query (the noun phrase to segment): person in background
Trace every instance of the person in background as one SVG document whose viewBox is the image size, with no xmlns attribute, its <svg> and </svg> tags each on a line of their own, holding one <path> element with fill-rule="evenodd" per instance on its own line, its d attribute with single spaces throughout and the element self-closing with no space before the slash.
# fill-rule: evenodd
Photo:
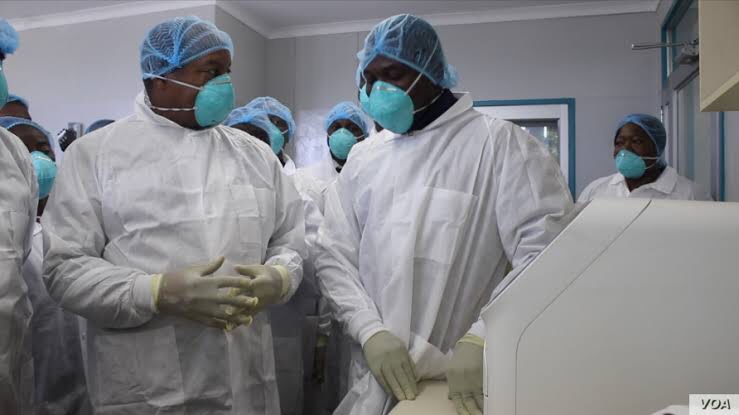
<svg viewBox="0 0 739 415">
<path fill-rule="evenodd" d="M 243 111 L 249 113 L 253 111 L 258 111 L 265 112 L 268 116 L 270 120 L 278 129 L 282 136 L 282 141 L 273 139 L 270 144 L 273 150 L 287 170 L 296 170 L 295 164 L 284 151 L 284 147 L 294 138 L 296 130 L 296 125 L 292 113 L 289 108 L 273 97 L 266 96 L 255 98 L 242 108 Z"/>
<path fill-rule="evenodd" d="M 256 110 L 248 108 L 245 106 L 233 110 L 226 119 L 223 124 L 229 127 L 243 131 L 269 146 L 273 153 L 284 166 L 286 161 L 279 157 L 284 147 L 284 136 L 277 126 L 271 122 L 267 113 L 261 110 Z"/>
<path fill-rule="evenodd" d="M 169 19 L 151 28 L 140 46 L 140 63 L 144 89 L 135 99 L 134 114 L 96 131 L 68 148 L 42 221 L 45 253 L 44 278 L 51 297 L 66 309 L 86 318 L 88 385 L 95 413 L 150 415 L 162 413 L 255 414 L 280 414 L 272 351 L 272 338 L 265 308 L 288 301 L 301 283 L 305 228 L 301 199 L 271 152 L 256 140 L 220 124 L 234 107 L 234 91 L 229 73 L 234 49 L 230 36 L 208 21 L 190 16 Z"/>
<path fill-rule="evenodd" d="M 619 121 L 613 141 L 614 147 L 613 152 L 617 173 L 595 180 L 584 189 L 578 198 L 578 202 L 585 202 L 598 198 L 639 198 L 693 200 L 712 200 L 711 196 L 695 183 L 678 174 L 676 170 L 667 164 L 664 158 L 666 143 L 666 131 L 661 121 L 654 116 L 643 114 L 631 114 Z"/>
<path fill-rule="evenodd" d="M 0 126 L 9 130 L 21 139 L 30 153 L 37 151 L 45 154 L 53 160 L 55 156 L 51 147 L 52 138 L 50 133 L 39 124 L 26 118 L 22 118 L 10 116 L 2 116 L 0 119 Z"/>
<path fill-rule="evenodd" d="M 31 348 L 34 370 L 34 413 L 45 414 L 88 414 L 92 412 L 88 397 L 81 351 L 79 327 L 77 316 L 64 310 L 50 298 L 42 278 L 43 262 L 43 246 L 42 227 L 37 218 L 34 228 L 31 251 L 23 266 L 23 277 L 28 288 L 28 294 L 32 305 L 33 315 L 30 322 Z M 51 137 L 48 131 L 38 124 L 27 119 L 12 117 L 0 117 L 0 126 L 7 129 L 21 139 L 30 154 L 38 185 L 38 200 L 37 217 L 41 217 L 53 185 L 57 171 L 49 141 Z"/>
<path fill-rule="evenodd" d="M 101 119 L 94 122 L 88 126 L 84 133 L 84 135 L 88 134 L 115 122 L 115 120 L 107 119 Z"/>
<path fill-rule="evenodd" d="M 49 166 L 48 160 L 54 165 L 54 153 L 51 148 L 51 134 L 45 129 L 37 123 L 25 118 L 9 117 L 0 117 L 0 126 L 8 130 L 21 140 L 33 157 L 34 166 Z M 51 190 L 51 183 L 53 183 L 53 178 L 45 177 L 43 181 L 40 177 L 39 184 L 43 185 L 39 190 L 40 194 L 45 195 L 39 198 L 38 207 L 38 212 L 36 216 L 40 217 L 46 205 L 47 197 Z M 37 177 L 41 173 L 47 175 L 53 172 L 56 176 L 56 165 L 53 169 L 44 167 L 43 171 L 36 170 Z M 39 157 L 39 154 L 46 156 L 48 161 L 44 160 L 44 157 Z"/>
<path fill-rule="evenodd" d="M 574 204 L 556 162 L 536 139 L 511 123 L 491 118 L 474 110 L 469 93 L 451 93 L 458 79 L 455 71 L 446 61 L 440 40 L 432 26 L 421 18 L 405 14 L 383 20 L 369 33 L 358 56 L 364 85 L 360 92 L 363 109 L 387 131 L 352 148 L 352 154 L 326 196 L 324 221 L 319 231 L 316 270 L 319 283 L 336 316 L 356 343 L 352 371 L 353 386 L 334 414 L 387 414 L 399 400 L 416 399 L 418 379 L 447 379 L 450 398 L 459 414 L 482 414 L 484 324 L 479 315 L 482 308 L 491 299 L 509 261 L 513 264 L 512 275 L 523 270 L 564 227 Z"/>
<path fill-rule="evenodd" d="M 0 117 L 10 116 L 13 117 L 23 118 L 28 120 L 32 120 L 29 110 L 29 105 L 27 101 L 21 97 L 13 94 L 9 94 L 8 99 L 5 105 L 0 108 Z"/>
<path fill-rule="evenodd" d="M 316 339 L 316 335 L 326 337 L 330 328 L 330 314 L 318 314 L 319 293 L 315 279 L 313 266 L 315 243 L 319 226 L 323 219 L 323 194 L 325 187 L 311 176 L 295 166 L 283 151 L 284 135 L 275 121 L 275 115 L 270 116 L 264 109 L 265 105 L 250 105 L 235 109 L 223 124 L 248 133 L 268 145 L 283 164 L 283 172 L 291 178 L 303 201 L 305 221 L 305 239 L 308 255 L 303 262 L 303 281 L 295 294 L 285 307 L 280 307 L 270 310 L 270 318 L 274 341 L 274 351 L 282 414 L 289 415 L 306 413 L 305 409 L 314 407 L 314 394 L 308 393 L 313 390 L 313 367 L 306 362 L 313 362 L 314 351 L 320 351 L 321 344 Z M 293 121 L 288 109 L 272 104 L 274 108 L 279 108 L 280 120 L 286 125 L 292 125 Z M 270 101 L 265 99 L 262 104 Z"/>
<path fill-rule="evenodd" d="M 314 372 L 322 384 L 321 393 L 323 409 L 331 413 L 348 389 L 347 383 L 351 350 L 351 339 L 342 333 L 341 325 L 337 323 L 331 323 L 330 330 L 324 330 L 318 338 L 314 362 Z M 332 170 L 322 175 L 318 165 L 308 168 L 312 175 L 326 179 L 326 187 L 335 180 L 346 162 L 352 148 L 357 144 L 364 141 L 370 134 L 370 125 L 366 114 L 356 105 L 347 101 L 343 101 L 334 106 L 329 112 L 324 121 L 324 129 L 327 135 L 327 144 L 331 158 Z M 319 306 L 319 315 L 331 316 L 331 311 L 328 303 L 322 296 Z"/>
<path fill-rule="evenodd" d="M 31 158 L 22 141 L 4 128 L 0 127 L 0 212 L 0 291 L 1 295 L 0 308 L 0 414 L 27 414 L 33 412 L 33 362 L 30 350 L 31 339 L 29 327 L 32 315 L 32 308 L 22 274 L 22 265 L 30 253 L 37 206 L 38 187 Z M 4 106 L 8 98 L 8 86 L 4 68 L 5 58 L 17 50 L 19 41 L 17 31 L 5 20 L 0 17 L 0 107 Z"/>
<path fill-rule="evenodd" d="M 346 162 L 350 151 L 353 146 L 368 137 L 369 133 L 369 126 L 364 113 L 361 109 L 351 102 L 345 101 L 334 106 L 327 116 L 324 123 L 324 128 L 327 134 L 327 142 L 334 164 L 334 168 L 338 174 Z"/>
</svg>

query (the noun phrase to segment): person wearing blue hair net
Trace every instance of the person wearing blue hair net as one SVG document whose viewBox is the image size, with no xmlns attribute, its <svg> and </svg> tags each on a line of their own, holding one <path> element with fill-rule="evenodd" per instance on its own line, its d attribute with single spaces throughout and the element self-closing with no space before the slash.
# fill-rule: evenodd
<svg viewBox="0 0 739 415">
<path fill-rule="evenodd" d="M 2 175 L 0 182 L 0 290 L 2 297 L 0 304 L 0 414 L 24 414 L 33 412 L 33 362 L 30 350 L 30 324 L 32 309 L 27 288 L 22 275 L 22 265 L 30 253 L 37 207 L 38 186 L 31 158 L 22 141 L 6 129 L 0 126 L 0 171 Z M 19 43 L 18 34 L 6 20 L 0 18 L 0 107 L 4 106 L 8 98 L 8 85 L 4 66 L 5 58 L 16 51 Z"/>
<path fill-rule="evenodd" d="M 289 108 L 273 97 L 266 96 L 256 98 L 240 109 L 244 113 L 251 113 L 255 111 L 266 113 L 270 121 L 275 125 L 282 136 L 282 139 L 271 139 L 270 145 L 275 153 L 287 169 L 296 169 L 295 164 L 283 150 L 285 145 L 294 137 L 296 126 L 292 113 Z"/>
<path fill-rule="evenodd" d="M 351 148 L 356 144 L 363 141 L 369 134 L 369 127 L 364 112 L 354 104 L 347 101 L 339 103 L 333 107 L 327 116 L 324 122 L 324 128 L 327 134 L 327 142 L 331 156 L 335 164 L 335 169 L 337 173 L 341 171 L 349 155 Z"/>
<path fill-rule="evenodd" d="M 176 17 L 152 27 L 141 44 L 140 60 L 144 89 L 135 100 L 134 113 L 75 142 L 68 148 L 42 220 L 45 250 L 44 277 L 51 297 L 66 309 L 86 318 L 87 378 L 95 413 L 154 415 L 160 413 L 257 414 L 280 414 L 269 323 L 264 309 L 288 301 L 302 281 L 302 259 L 305 250 L 303 209 L 300 197 L 267 147 L 242 132 L 222 125 L 234 105 L 234 92 L 229 73 L 234 50 L 231 38 L 213 24 L 196 17 Z"/>
<path fill-rule="evenodd" d="M 310 335 L 305 331 L 305 327 L 314 327 L 308 322 L 316 321 L 319 295 L 312 264 L 318 228 L 323 219 L 323 194 L 325 187 L 302 169 L 296 169 L 283 152 L 285 138 L 273 116 L 253 101 L 248 105 L 235 109 L 224 122 L 225 125 L 244 131 L 268 145 L 283 164 L 283 172 L 291 179 L 302 199 L 305 219 L 305 240 L 308 256 L 303 263 L 303 280 L 296 293 L 284 307 L 273 308 L 269 312 L 273 337 L 277 381 L 279 390 L 281 413 L 287 415 L 299 415 L 304 413 L 304 400 L 313 398 L 305 396 L 308 385 L 304 384 L 304 379 L 311 379 L 310 366 L 303 364 L 303 356 L 311 356 L 316 346 L 308 343 L 316 338 L 315 334 Z M 317 326 L 330 325 L 330 316 L 323 316 L 324 321 L 319 321 Z"/>
<path fill-rule="evenodd" d="M 584 202 L 599 198 L 638 198 L 692 200 L 712 200 L 711 196 L 695 183 L 677 173 L 675 169 L 667 165 L 664 156 L 667 138 L 664 126 L 660 120 L 650 115 L 642 114 L 630 114 L 619 122 L 613 141 L 614 147 L 613 152 L 617 173 L 596 180 L 588 185 L 579 196 L 578 201 Z"/>
<path fill-rule="evenodd" d="M 89 413 L 91 409 L 88 397 L 79 337 L 79 329 L 77 316 L 64 310 L 50 298 L 42 278 L 43 250 L 42 226 L 37 220 L 34 227 L 31 251 L 23 266 L 23 277 L 26 283 L 33 311 L 30 326 L 31 345 L 30 352 L 33 359 L 34 403 L 37 413 Z M 14 117 L 0 117 L 0 126 L 7 129 L 21 139 L 30 154 L 38 185 L 38 202 L 37 217 L 41 217 L 56 176 L 57 170 L 49 141 L 52 137 L 42 126 L 30 120 Z"/>
<path fill-rule="evenodd" d="M 319 232 L 316 271 L 322 294 L 330 301 L 336 317 L 356 343 L 352 371 L 352 387 L 334 414 L 386 414 L 399 401 L 417 397 L 417 380 L 446 378 L 450 396 L 459 414 L 482 414 L 484 324 L 479 313 L 503 278 L 509 261 L 515 274 L 528 265 L 563 228 L 574 203 L 557 164 L 535 138 L 511 123 L 476 112 L 470 94 L 450 92 L 457 82 L 456 71 L 447 63 L 440 39 L 432 26 L 421 18 L 407 14 L 390 17 L 373 28 L 358 55 L 363 82 L 360 94 L 362 108 L 387 131 L 354 147 L 339 176 L 326 194 L 324 222 Z"/>
<path fill-rule="evenodd" d="M 32 119 L 29 110 L 29 105 L 27 101 L 23 98 L 17 95 L 9 94 L 6 104 L 0 108 L 0 117 L 10 116 L 13 117 L 24 118 L 30 120 Z"/>
<path fill-rule="evenodd" d="M 23 118 L 4 116 L 0 118 L 0 126 L 19 137 L 31 155 L 37 153 L 46 157 L 42 158 L 47 159 L 52 163 L 42 162 L 34 162 L 34 165 L 39 185 L 39 202 L 36 216 L 40 217 L 45 207 L 56 173 L 56 167 L 54 164 L 55 157 L 52 149 L 51 142 L 52 138 L 49 132 L 36 122 Z M 39 156 L 38 160 L 43 159 Z"/>
<path fill-rule="evenodd" d="M 285 165 L 286 159 L 282 157 L 285 141 L 285 137 L 278 127 L 270 120 L 268 113 L 263 110 L 245 106 L 243 106 L 232 111 L 224 122 L 224 125 L 241 130 L 267 144 L 283 165 Z"/>
</svg>

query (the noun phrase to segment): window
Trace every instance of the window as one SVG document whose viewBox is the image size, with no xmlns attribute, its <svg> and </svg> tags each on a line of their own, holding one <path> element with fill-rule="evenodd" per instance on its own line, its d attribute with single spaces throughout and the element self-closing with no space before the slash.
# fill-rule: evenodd
<svg viewBox="0 0 739 415">
<path fill-rule="evenodd" d="M 723 115 L 719 113 L 699 112 L 699 93 L 698 62 L 691 62 L 683 59 L 681 46 L 664 49 L 662 56 L 664 75 L 663 79 L 662 106 L 663 119 L 668 133 L 667 161 L 682 175 L 696 182 L 713 196 L 714 200 L 724 200 L 723 132 Z M 676 0 L 662 27 L 662 40 L 670 42 L 689 42 L 698 39 L 698 0 Z"/>
<path fill-rule="evenodd" d="M 477 110 L 488 115 L 513 122 L 541 141 L 558 163 L 574 197 L 575 191 L 575 100 L 571 98 L 561 98 L 559 99 L 502 100 L 476 101 L 474 104 Z"/>
</svg>

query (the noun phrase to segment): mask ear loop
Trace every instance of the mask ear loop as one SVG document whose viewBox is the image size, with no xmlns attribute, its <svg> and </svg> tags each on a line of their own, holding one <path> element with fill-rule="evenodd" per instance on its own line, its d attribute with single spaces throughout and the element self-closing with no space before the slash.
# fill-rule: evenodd
<svg viewBox="0 0 739 415">
<path fill-rule="evenodd" d="M 149 97 L 147 92 L 145 90 L 144 95 L 144 99 L 145 103 L 149 108 L 161 111 L 181 112 L 186 111 L 193 111 L 198 110 L 196 106 L 189 108 L 176 108 L 160 107 L 152 105 Z M 149 77 L 160 79 L 180 85 L 186 87 L 200 91 L 204 88 L 195 86 L 176 80 L 152 74 L 145 74 Z"/>
<path fill-rule="evenodd" d="M 420 79 L 423 74 L 423 72 L 427 67 L 434 55 L 438 47 L 439 43 L 438 38 L 433 49 L 424 65 L 419 73 L 417 77 L 411 85 L 406 91 L 405 91 L 407 95 L 415 86 Z"/>
<path fill-rule="evenodd" d="M 412 84 L 408 89 L 409 90 L 404 91 L 407 96 L 411 90 L 412 90 L 420 79 L 423 73 L 422 73 L 427 67 L 434 55 L 438 48 L 439 42 L 438 38 L 434 47 L 428 58 L 419 74 Z M 443 93 L 443 89 L 437 96 L 432 99 L 429 103 L 422 107 L 413 111 L 413 115 L 426 109 L 435 103 L 440 97 Z"/>
<path fill-rule="evenodd" d="M 640 157 L 644 160 L 655 160 L 653 163 L 646 167 L 646 170 L 648 170 L 660 164 L 661 158 L 662 157 Z"/>
</svg>

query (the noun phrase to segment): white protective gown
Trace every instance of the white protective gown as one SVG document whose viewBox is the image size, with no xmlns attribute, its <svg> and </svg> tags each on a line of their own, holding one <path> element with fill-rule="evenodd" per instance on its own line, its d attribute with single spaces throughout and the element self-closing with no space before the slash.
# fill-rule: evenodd
<svg viewBox="0 0 739 415">
<path fill-rule="evenodd" d="M 83 415 L 92 413 L 88 397 L 81 350 L 78 316 L 64 310 L 50 298 L 42 278 L 43 264 L 43 245 L 42 226 L 36 222 L 33 234 L 32 250 L 23 266 L 23 276 L 28 288 L 29 296 L 33 309 L 33 314 L 30 325 L 32 342 L 31 349 L 34 365 L 34 382 L 35 388 L 34 413 L 46 415 Z"/>
<path fill-rule="evenodd" d="M 30 352 L 29 326 L 32 312 L 26 285 L 22 277 L 22 264 L 31 251 L 32 234 L 36 215 L 38 186 L 29 152 L 20 139 L 5 129 L 0 128 L 0 414 L 27 414 L 31 409 L 33 394 L 33 364 Z"/>
<path fill-rule="evenodd" d="M 266 313 L 257 314 L 252 325 L 227 332 L 182 319 L 155 313 L 151 293 L 151 275 L 206 262 L 223 254 L 227 260 L 215 275 L 236 275 L 232 268 L 238 264 L 283 265 L 289 269 L 293 284 L 288 299 L 301 282 L 304 229 L 302 202 L 269 147 L 242 132 L 222 126 L 199 130 L 186 129 L 156 114 L 144 104 L 143 93 L 136 98 L 135 114 L 86 136 L 68 149 L 43 218 L 45 255 L 44 277 L 51 296 L 68 310 L 86 317 L 87 362 L 89 391 L 96 414 L 280 414 L 276 383 L 271 332 Z"/>
<path fill-rule="evenodd" d="M 406 135 L 385 134 L 354 147 L 346 165 L 327 195 L 324 224 L 319 231 L 316 271 L 321 288 L 355 343 L 352 367 L 353 386 L 334 414 L 386 414 L 394 404 L 369 372 L 360 347 L 378 331 L 387 329 L 406 343 L 421 379 L 444 379 L 447 361 L 456 342 L 468 332 L 485 337 L 484 324 L 478 315 L 503 277 L 508 260 L 517 273 L 536 256 L 566 225 L 564 218 L 573 206 L 566 184 L 555 162 L 537 140 L 509 122 L 491 118 L 474 110 L 469 94 L 457 94 L 458 101 L 440 117 L 422 130 Z"/>
<path fill-rule="evenodd" d="M 674 168 L 667 166 L 655 182 L 649 183 L 630 191 L 626 183 L 625 177 L 619 173 L 597 179 L 588 185 L 582 192 L 578 198 L 578 202 L 586 202 L 598 198 L 636 198 L 659 199 L 690 200 L 712 200 L 711 196 L 694 182 L 680 175 Z"/>
<path fill-rule="evenodd" d="M 311 378 L 317 329 L 321 322 L 316 314 L 320 295 L 316 284 L 313 263 L 315 252 L 315 243 L 319 227 L 323 219 L 323 202 L 325 185 L 310 175 L 303 169 L 298 169 L 289 157 L 282 171 L 291 178 L 303 202 L 305 221 L 305 239 L 308 256 L 303 259 L 303 281 L 295 294 L 285 306 L 271 308 L 270 315 L 274 346 L 277 377 L 282 415 L 302 415 L 304 411 L 304 400 L 312 398 L 306 395 L 306 380 Z M 330 326 L 330 316 L 324 316 L 328 321 Z"/>
<path fill-rule="evenodd" d="M 338 173 L 335 168 L 337 163 L 331 158 L 329 153 L 328 153 L 317 162 L 312 165 L 302 168 L 307 174 L 316 179 L 325 186 L 327 186 L 335 180 L 338 175 Z"/>
</svg>

